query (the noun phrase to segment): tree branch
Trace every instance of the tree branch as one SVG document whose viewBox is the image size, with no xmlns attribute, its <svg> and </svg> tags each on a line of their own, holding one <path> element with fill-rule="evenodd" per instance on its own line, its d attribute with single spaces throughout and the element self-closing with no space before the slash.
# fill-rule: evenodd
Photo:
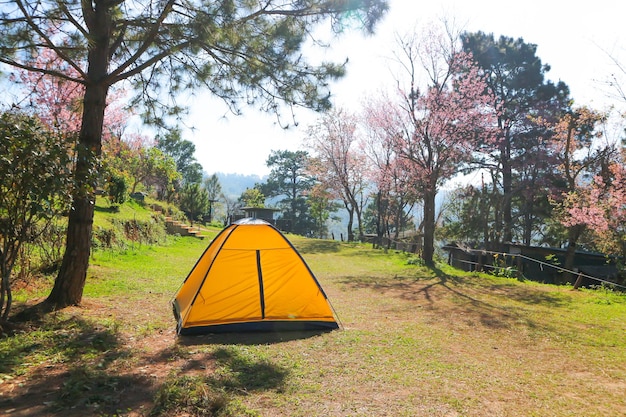
<svg viewBox="0 0 626 417">
<path fill-rule="evenodd" d="M 32 18 L 26 9 L 22 1 L 23 0 L 15 0 L 28 26 L 38 34 L 45 42 L 48 48 L 54 50 L 57 55 L 64 61 L 74 68 L 81 76 L 86 78 L 86 74 L 85 74 L 80 66 L 76 63 L 58 47 L 56 45 L 40 28 L 32 19 Z"/>
</svg>

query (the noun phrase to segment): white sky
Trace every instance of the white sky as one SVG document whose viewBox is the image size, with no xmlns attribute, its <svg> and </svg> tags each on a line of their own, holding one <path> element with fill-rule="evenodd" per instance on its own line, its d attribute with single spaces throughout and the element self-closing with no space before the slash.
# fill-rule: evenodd
<svg viewBox="0 0 626 417">
<path fill-rule="evenodd" d="M 585 104 L 602 110 L 608 105 L 607 90 L 602 84 L 616 69 L 608 54 L 626 63 L 626 30 L 624 24 L 626 5 L 622 0 L 596 0 L 592 2 L 576 2 L 561 0 L 528 0 L 524 1 L 480 0 L 390 0 L 390 10 L 373 38 L 351 33 L 332 44 L 332 50 L 326 53 L 341 62 L 349 57 L 347 75 L 333 87 L 334 101 L 336 105 L 356 110 L 362 98 L 392 84 L 394 78 L 389 68 L 396 33 L 406 34 L 417 24 L 442 18 L 454 19 L 457 25 L 468 31 L 481 31 L 515 38 L 522 37 L 526 43 L 538 45 L 537 54 L 543 63 L 552 66 L 546 77 L 554 81 L 563 80 L 569 87 L 576 104 Z M 193 103 L 189 123 L 196 128 L 184 132 L 183 137 L 196 143 L 196 157 L 208 174 L 216 172 L 264 175 L 270 172 L 264 163 L 272 150 L 298 150 L 307 126 L 315 121 L 316 114 L 305 110 L 297 111 L 296 116 L 299 126 L 284 130 L 277 126 L 275 116 L 262 114 L 253 108 L 244 108 L 244 116 L 233 116 L 221 103 L 201 94 Z"/>
</svg>

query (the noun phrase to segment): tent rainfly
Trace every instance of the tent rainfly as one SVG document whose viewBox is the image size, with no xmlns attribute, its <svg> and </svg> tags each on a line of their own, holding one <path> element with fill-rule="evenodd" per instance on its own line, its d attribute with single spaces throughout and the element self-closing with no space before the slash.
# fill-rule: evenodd
<svg viewBox="0 0 626 417">
<path fill-rule="evenodd" d="M 208 246 L 179 289 L 172 303 L 178 335 L 246 331 L 314 330 L 337 329 L 338 325 L 326 295 L 315 277 L 299 253 L 281 232 L 269 223 L 261 220 L 247 218 L 238 221 L 223 229 Z"/>
</svg>

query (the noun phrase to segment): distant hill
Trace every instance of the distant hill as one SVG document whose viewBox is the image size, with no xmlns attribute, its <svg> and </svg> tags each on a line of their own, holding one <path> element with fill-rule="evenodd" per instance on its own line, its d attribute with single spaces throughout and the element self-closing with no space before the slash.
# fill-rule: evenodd
<svg viewBox="0 0 626 417">
<path fill-rule="evenodd" d="M 220 182 L 223 193 L 228 197 L 236 199 L 248 188 L 253 188 L 258 183 L 264 182 L 267 178 L 256 175 L 248 175 L 229 173 L 229 174 L 218 172 L 216 174 Z"/>
</svg>

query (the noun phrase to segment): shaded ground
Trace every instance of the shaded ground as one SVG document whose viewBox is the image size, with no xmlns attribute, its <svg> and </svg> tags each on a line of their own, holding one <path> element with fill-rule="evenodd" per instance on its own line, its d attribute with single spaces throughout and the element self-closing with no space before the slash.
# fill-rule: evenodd
<svg viewBox="0 0 626 417">
<path fill-rule="evenodd" d="M 57 325 L 80 329 L 71 333 L 71 340 L 58 340 L 64 347 L 58 357 L 45 360 L 41 365 L 29 368 L 26 373 L 0 382 L 0 414 L 14 417 L 49 416 L 77 417 L 90 415 L 111 416 L 123 415 L 128 417 L 147 416 L 152 412 L 156 392 L 172 374 L 211 376 L 215 371 L 217 362 L 225 362 L 237 367 L 237 357 L 224 349 L 210 353 L 193 347 L 203 347 L 209 345 L 264 345 L 305 339 L 323 334 L 319 332 L 291 332 L 267 334 L 263 333 L 207 335 L 180 337 L 175 336 L 173 318 L 171 328 L 143 335 L 127 331 L 145 310 L 136 305 L 124 307 L 118 304 L 113 307 L 98 302 L 86 301 L 82 307 L 70 307 L 63 312 L 70 317 Z M 126 322 L 113 332 L 83 320 L 84 317 L 126 317 Z M 280 369 L 269 369 L 266 363 L 247 365 L 251 374 L 268 374 L 270 381 L 284 378 Z M 72 361 L 81 354 L 85 356 L 85 348 L 94 350 L 94 361 Z M 29 323 L 18 326 L 25 332 L 35 329 L 37 324 Z M 234 382 L 236 388 L 247 389 L 244 382 Z M 20 338 L 19 331 L 11 337 Z M 3 367 L 11 367 L 4 362 Z"/>
<path fill-rule="evenodd" d="M 69 308 L 67 312 L 75 317 L 68 319 L 68 325 L 74 327 L 78 324 L 83 327 L 80 332 L 72 332 L 71 340 L 58 341 L 79 351 L 84 346 L 95 347 L 94 362 L 78 363 L 71 360 L 79 354 L 65 351 L 54 358 L 49 358 L 26 373 L 3 382 L 0 398 L 0 409 L 8 416 L 57 416 L 114 415 L 122 412 L 129 416 L 147 415 L 151 408 L 155 390 L 173 367 L 180 366 L 187 359 L 176 355 L 174 334 L 160 333 L 141 338 L 122 330 L 112 333 L 81 321 L 80 316 L 96 316 L 125 314 L 122 309 L 112 313 L 110 307 L 88 302 L 81 308 Z M 101 349 L 96 348 L 101 343 Z"/>
</svg>

